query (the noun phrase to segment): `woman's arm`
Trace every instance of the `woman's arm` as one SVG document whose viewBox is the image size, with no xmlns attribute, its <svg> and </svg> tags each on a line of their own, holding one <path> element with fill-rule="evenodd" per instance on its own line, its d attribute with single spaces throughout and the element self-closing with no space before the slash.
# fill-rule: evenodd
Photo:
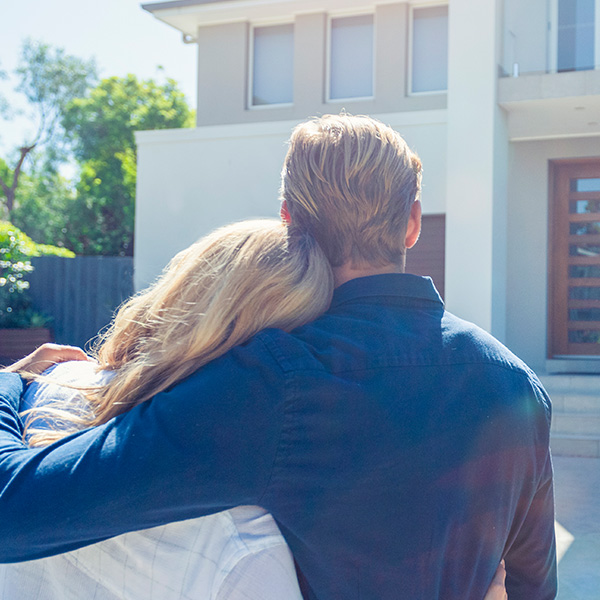
<svg viewBox="0 0 600 600">
<path fill-rule="evenodd" d="M 57 363 L 69 361 L 84 360 L 90 360 L 83 350 L 77 347 L 71 346 L 46 343 L 39 347 L 35 351 L 8 367 L 1 370 L 4 372 L 11 372 L 16 373 L 20 372 L 29 373 L 34 375 L 39 374 Z"/>
</svg>

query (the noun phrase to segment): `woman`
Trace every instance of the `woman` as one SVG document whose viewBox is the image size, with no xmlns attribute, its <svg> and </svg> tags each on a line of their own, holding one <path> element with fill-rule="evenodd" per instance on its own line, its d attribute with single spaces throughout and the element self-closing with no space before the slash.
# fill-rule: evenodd
<svg viewBox="0 0 600 600">
<path fill-rule="evenodd" d="M 37 409 L 34 414 L 49 413 L 64 418 L 58 428 L 38 430 L 34 423 L 28 426 L 27 435 L 30 446 L 45 445 L 82 428 L 101 424 L 173 385 L 234 346 L 242 343 L 262 329 L 273 327 L 290 330 L 313 319 L 326 310 L 331 300 L 333 285 L 331 270 L 318 245 L 307 235 L 288 240 L 286 228 L 279 221 L 257 220 L 237 223 L 218 229 L 174 257 L 159 280 L 146 290 L 130 299 L 118 312 L 109 329 L 102 337 L 95 352 L 99 370 L 111 373 L 111 380 L 105 386 L 84 391 L 86 401 L 84 409 L 57 403 Z"/>
<path fill-rule="evenodd" d="M 263 220 L 244 222 L 221 228 L 175 256 L 157 283 L 128 301 L 117 314 L 95 352 L 97 362 L 71 362 L 61 364 L 28 388 L 22 408 L 26 419 L 25 439 L 31 446 L 43 446 L 80 429 L 98 425 L 161 392 L 262 329 L 272 327 L 290 330 L 324 313 L 331 299 L 333 281 L 330 268 L 318 245 L 308 235 L 288 240 L 286 229 L 280 222 Z M 240 507 L 219 514 L 124 535 L 59 556 L 18 564 L 0 566 L 0 597 L 15 600 L 50 599 L 63 600 L 93 598 L 97 600 L 196 599 L 293 600 L 301 598 L 291 555 L 272 517 L 259 507 Z"/>
<path fill-rule="evenodd" d="M 96 351 L 97 362 L 62 363 L 28 389 L 23 408 L 28 415 L 25 437 L 30 445 L 43 446 L 82 428 L 99 425 L 166 389 L 265 327 L 277 327 L 290 330 L 318 316 L 330 303 L 333 285 L 329 264 L 310 236 L 288 240 L 285 228 L 278 222 L 254 221 L 223 227 L 176 256 L 156 284 L 127 302 L 119 311 Z M 292 600 L 301 599 L 291 555 L 271 516 L 258 507 L 240 507 L 214 515 L 123 535 L 63 555 L 20 564 L 0 566 L 0 590 L 2 598 L 63 600 L 92 598 L 96 600 L 137 599 L 219 599 Z M 500 568 L 485 600 L 504 599 L 503 572 Z"/>
</svg>

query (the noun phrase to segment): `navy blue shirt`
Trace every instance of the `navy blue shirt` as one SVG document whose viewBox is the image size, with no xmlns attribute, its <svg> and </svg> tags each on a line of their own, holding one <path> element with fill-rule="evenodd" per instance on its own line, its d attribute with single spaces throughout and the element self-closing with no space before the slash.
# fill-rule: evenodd
<svg viewBox="0 0 600 600">
<path fill-rule="evenodd" d="M 27 449 L 20 440 L 22 426 L 16 414 L 23 384 L 15 374 L 0 374 L 0 562 L 18 561 L 60 553 L 128 531 L 215 512 L 242 504 L 257 504 L 272 512 L 294 555 L 304 596 L 309 600 L 482 599 L 501 558 L 506 557 L 508 595 L 511 600 L 552 599 L 556 593 L 552 476 L 549 448 L 550 403 L 536 376 L 517 358 L 485 332 L 447 313 L 430 280 L 403 273 L 355 279 L 337 289 L 330 309 L 322 318 L 291 333 L 268 329 L 196 372 L 183 382 L 104 425 L 74 435 L 43 449 Z"/>
</svg>

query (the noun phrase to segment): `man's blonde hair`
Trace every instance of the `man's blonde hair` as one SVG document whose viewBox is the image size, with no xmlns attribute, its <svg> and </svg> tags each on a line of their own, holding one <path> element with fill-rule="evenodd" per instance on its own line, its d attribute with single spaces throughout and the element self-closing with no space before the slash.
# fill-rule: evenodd
<svg viewBox="0 0 600 600">
<path fill-rule="evenodd" d="M 399 134 L 390 127 L 370 117 L 343 114 L 322 116 L 298 125 L 292 134 L 282 173 L 281 199 L 286 201 L 291 221 L 290 232 L 309 232 L 320 244 L 333 268 L 346 263 L 379 265 L 404 263 L 404 239 L 412 203 L 419 198 L 421 182 L 421 162 Z"/>
</svg>

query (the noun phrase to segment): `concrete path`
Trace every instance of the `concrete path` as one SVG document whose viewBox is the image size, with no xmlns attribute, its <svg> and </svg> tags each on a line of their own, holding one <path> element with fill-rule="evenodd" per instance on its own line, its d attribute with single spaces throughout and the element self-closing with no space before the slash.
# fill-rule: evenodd
<svg viewBox="0 0 600 600">
<path fill-rule="evenodd" d="M 559 563 L 558 569 L 559 585 L 558 600 L 600 600 L 600 459 L 558 456 L 553 458 L 555 481 L 557 547 Z"/>
</svg>

